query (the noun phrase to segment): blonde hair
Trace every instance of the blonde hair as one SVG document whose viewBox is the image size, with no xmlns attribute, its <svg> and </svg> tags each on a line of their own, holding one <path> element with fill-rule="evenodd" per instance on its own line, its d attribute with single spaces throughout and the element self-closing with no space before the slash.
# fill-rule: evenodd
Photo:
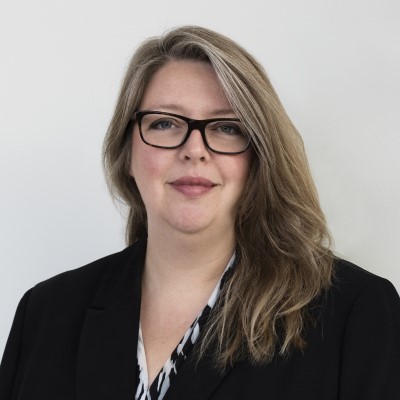
<svg viewBox="0 0 400 400">
<path fill-rule="evenodd" d="M 233 109 L 246 127 L 251 139 L 254 152 L 251 162 L 249 177 L 236 218 L 237 262 L 234 274 L 223 287 L 219 304 L 210 317 L 198 347 L 200 357 L 213 342 L 216 346 L 215 361 L 220 368 L 244 358 L 256 364 L 270 361 L 275 354 L 288 355 L 292 348 L 304 348 L 304 335 L 308 318 L 307 306 L 331 285 L 333 258 L 330 248 L 330 238 L 307 161 L 302 140 L 286 113 L 263 68 L 248 52 L 227 37 L 202 27 L 185 26 L 168 31 L 161 37 L 150 38 L 141 45 L 132 57 L 123 82 L 115 110 L 104 143 L 104 167 L 111 194 L 126 203 L 129 208 L 126 236 L 129 245 L 147 232 L 146 211 L 138 189 L 129 173 L 131 136 L 130 118 L 139 105 L 147 85 L 154 72 L 171 60 L 195 60 L 211 64 Z"/>
</svg>

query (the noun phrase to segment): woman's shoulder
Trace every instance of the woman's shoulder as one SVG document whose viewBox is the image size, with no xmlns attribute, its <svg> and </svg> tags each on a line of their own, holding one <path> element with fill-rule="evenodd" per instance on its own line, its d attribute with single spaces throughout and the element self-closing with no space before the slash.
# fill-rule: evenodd
<svg viewBox="0 0 400 400">
<path fill-rule="evenodd" d="M 324 303 L 330 311 L 330 315 L 347 320 L 352 314 L 352 316 L 365 314 L 366 318 L 374 319 L 374 314 L 377 319 L 385 315 L 400 316 L 400 298 L 393 284 L 388 280 L 372 273 L 348 261 L 336 257 L 334 265 L 332 284 Z"/>
<path fill-rule="evenodd" d="M 60 273 L 35 285 L 28 293 L 30 306 L 32 306 L 36 303 L 51 303 L 55 308 L 61 305 L 70 306 L 77 304 L 87 306 L 92 300 L 101 286 L 121 283 L 129 279 L 129 276 L 135 275 L 135 268 L 140 269 L 138 265 L 144 252 L 143 245 L 136 243 L 120 251 L 103 257 L 83 266 Z"/>
<path fill-rule="evenodd" d="M 393 285 L 390 281 L 344 259 L 336 258 L 334 262 L 332 286 L 332 290 L 342 293 L 342 295 L 350 295 L 357 296 L 361 294 L 365 291 L 378 291 L 380 290 L 387 291 L 387 290 L 396 292 L 396 291 Z"/>
<path fill-rule="evenodd" d="M 77 289 L 82 286 L 87 287 L 87 286 L 96 285 L 101 278 L 119 256 L 126 249 L 121 252 L 114 253 L 93 261 L 85 265 L 62 272 L 36 284 L 33 288 L 34 291 L 38 293 L 56 292 L 60 290 L 73 288 Z"/>
</svg>

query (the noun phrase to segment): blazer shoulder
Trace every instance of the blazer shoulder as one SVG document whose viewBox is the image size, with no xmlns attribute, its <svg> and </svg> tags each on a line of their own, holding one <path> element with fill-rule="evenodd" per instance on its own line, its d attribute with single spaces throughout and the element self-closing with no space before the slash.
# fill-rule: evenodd
<svg viewBox="0 0 400 400">
<path fill-rule="evenodd" d="M 373 273 L 349 261 L 340 258 L 336 258 L 334 263 L 333 274 L 333 286 L 337 288 L 344 288 L 350 285 L 352 290 L 363 290 L 366 286 L 373 285 L 386 285 L 393 286 L 388 280 Z"/>
<path fill-rule="evenodd" d="M 94 296 L 100 284 L 106 275 L 116 275 L 121 274 L 121 269 L 126 266 L 126 261 L 130 256 L 135 246 L 130 246 L 121 251 L 101 258 L 78 268 L 69 270 L 56 275 L 35 285 L 30 291 L 29 302 L 30 305 L 48 303 L 49 301 L 56 307 L 60 305 L 69 303 L 70 307 L 74 303 L 84 304 L 88 305 Z"/>
<path fill-rule="evenodd" d="M 392 304 L 395 308 L 400 309 L 400 301 L 398 293 L 392 283 L 388 280 L 372 273 L 348 261 L 339 258 L 335 260 L 333 272 L 333 278 L 330 293 L 331 298 L 338 307 L 341 303 L 346 308 L 351 307 L 357 303 L 364 303 L 365 305 L 374 304 L 383 306 L 386 304 Z"/>
<path fill-rule="evenodd" d="M 114 259 L 118 258 L 120 252 L 119 252 L 105 256 L 80 267 L 71 269 L 58 274 L 36 284 L 33 289 L 36 291 L 40 291 L 57 290 L 68 285 L 76 286 L 78 284 L 83 281 L 91 281 L 104 274 L 107 269 Z"/>
</svg>

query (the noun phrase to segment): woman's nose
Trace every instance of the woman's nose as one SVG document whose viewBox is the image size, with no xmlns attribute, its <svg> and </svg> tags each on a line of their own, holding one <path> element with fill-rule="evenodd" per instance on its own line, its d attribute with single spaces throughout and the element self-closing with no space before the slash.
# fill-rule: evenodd
<svg viewBox="0 0 400 400">
<path fill-rule="evenodd" d="M 208 148 L 207 148 L 200 130 L 196 129 L 193 129 L 190 134 L 186 142 L 182 145 L 181 150 L 183 157 L 187 160 L 194 160 L 192 161 L 199 160 L 204 161 L 210 158 L 210 153 Z"/>
</svg>

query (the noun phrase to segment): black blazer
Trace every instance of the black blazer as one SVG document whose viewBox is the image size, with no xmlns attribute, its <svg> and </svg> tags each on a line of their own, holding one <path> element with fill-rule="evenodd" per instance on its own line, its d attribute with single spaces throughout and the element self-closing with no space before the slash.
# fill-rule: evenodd
<svg viewBox="0 0 400 400">
<path fill-rule="evenodd" d="M 39 284 L 25 294 L 18 307 L 0 369 L 0 400 L 134 400 L 136 387 L 136 355 L 140 306 L 140 283 L 145 254 L 145 242 L 139 242 L 121 252 L 101 259 L 84 267 L 61 274 Z M 277 356 L 271 364 L 255 367 L 247 362 L 238 363 L 221 374 L 213 369 L 208 355 L 196 365 L 190 358 L 186 360 L 166 395 L 164 400 L 259 400 L 400 400 L 400 298 L 389 282 L 345 261 L 337 261 L 335 269 L 335 281 L 328 295 L 315 302 L 312 311 L 318 323 L 309 329 L 306 337 L 308 344 L 303 352 L 295 352 L 287 360 Z"/>
</svg>

